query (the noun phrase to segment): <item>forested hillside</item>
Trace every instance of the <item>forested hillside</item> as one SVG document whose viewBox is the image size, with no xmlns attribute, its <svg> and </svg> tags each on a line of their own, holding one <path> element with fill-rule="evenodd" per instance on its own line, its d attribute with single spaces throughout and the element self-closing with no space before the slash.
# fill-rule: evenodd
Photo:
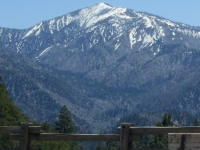
<svg viewBox="0 0 200 150">
<path fill-rule="evenodd" d="M 18 125 L 21 123 L 19 122 L 24 122 L 29 120 L 27 116 L 23 114 L 21 110 L 15 105 L 13 104 L 12 100 L 9 96 L 7 91 L 5 87 L 2 83 L 2 77 L 0 77 L 0 107 L 1 105 L 0 110 L 0 126 L 5 126 Z"/>
<path fill-rule="evenodd" d="M 2 83 L 2 77 L 0 77 L 0 126 L 15 126 L 20 124 L 20 122 L 25 122 L 29 121 L 28 117 L 22 113 L 22 112 L 17 106 L 13 104 L 12 100 L 9 96 L 7 91 L 5 87 Z M 6 134 L 0 134 L 0 148 L 11 147 L 13 146 L 13 143 L 8 141 L 8 135 Z"/>
<path fill-rule="evenodd" d="M 67 106 L 63 106 L 60 112 L 59 117 L 59 118 L 56 123 L 56 126 L 47 122 L 40 124 L 32 120 L 21 111 L 13 102 L 11 98 L 10 98 L 5 86 L 2 83 L 2 77 L 0 77 L 0 126 L 19 126 L 21 122 L 33 122 L 34 124 L 41 125 L 42 127 L 43 132 L 53 132 L 70 133 L 75 132 L 75 124 L 73 123 L 71 114 L 66 107 Z M 33 142 L 32 145 L 34 147 L 38 147 L 42 149 L 43 150 L 48 150 L 53 148 L 55 150 L 76 150 L 81 149 L 81 147 L 78 143 L 74 142 Z M 11 141 L 9 141 L 9 135 L 7 134 L 0 134 L 0 148 L 10 148 L 17 147 L 18 144 Z M 66 127 L 70 128 L 67 130 L 62 130 L 66 128 Z"/>
</svg>

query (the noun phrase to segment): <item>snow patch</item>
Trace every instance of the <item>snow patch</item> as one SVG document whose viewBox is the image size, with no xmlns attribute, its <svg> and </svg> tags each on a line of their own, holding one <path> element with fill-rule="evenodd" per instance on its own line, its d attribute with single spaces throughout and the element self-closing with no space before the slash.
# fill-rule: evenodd
<svg viewBox="0 0 200 150">
<path fill-rule="evenodd" d="M 121 44 L 122 43 L 116 43 L 115 46 L 115 50 L 117 50 Z"/>
<path fill-rule="evenodd" d="M 103 37 L 103 41 L 106 42 L 104 35 L 104 30 L 105 26 L 101 26 L 100 29 L 101 36 Z"/>
<path fill-rule="evenodd" d="M 157 34 L 158 38 L 165 36 L 164 29 L 160 26 L 157 28 L 158 32 L 158 36 Z"/>
<path fill-rule="evenodd" d="M 9 40 L 11 43 L 12 41 L 12 34 L 10 33 L 8 34 Z"/>
<path fill-rule="evenodd" d="M 193 54 L 193 52 L 191 51 L 187 52 L 184 53 L 186 54 Z"/>
<path fill-rule="evenodd" d="M 33 27 L 22 39 L 23 39 L 29 36 L 35 32 L 36 31 L 37 31 L 36 35 L 38 35 L 40 33 L 40 29 L 42 25 L 44 23 L 41 22 L 40 24 Z M 36 30 L 38 30 L 39 28 L 39 31 Z"/>
<path fill-rule="evenodd" d="M 114 27 L 117 28 L 119 27 L 119 24 L 117 23 L 115 23 L 111 25 Z"/>
<path fill-rule="evenodd" d="M 129 34 L 130 44 L 132 50 L 133 46 L 137 41 L 136 42 L 136 37 L 135 37 L 137 34 L 136 28 L 133 28 Z"/>
<path fill-rule="evenodd" d="M 154 42 L 154 38 L 150 35 L 147 35 L 144 37 L 143 44 L 149 43 L 153 43 Z"/>
<path fill-rule="evenodd" d="M 196 38 L 200 38 L 200 31 L 193 30 L 189 29 L 184 29 L 178 28 L 177 31 L 185 35 L 191 36 Z"/>
<path fill-rule="evenodd" d="M 138 41 L 137 39 L 138 42 L 143 40 L 142 39 L 141 35 L 140 34 Z"/>
<path fill-rule="evenodd" d="M 157 50 L 158 51 L 153 54 L 154 56 L 158 53 L 159 53 L 161 49 L 160 48 L 159 46 L 157 49 Z"/>
<path fill-rule="evenodd" d="M 145 19 L 146 23 L 145 21 L 145 26 L 148 28 L 153 26 L 150 18 L 149 18 L 145 16 L 142 18 Z"/>
<path fill-rule="evenodd" d="M 51 47 L 48 47 L 39 54 L 40 55 L 36 57 L 36 59 L 43 55 L 45 53 L 49 51 L 53 46 L 49 46 Z"/>
<path fill-rule="evenodd" d="M 168 20 L 164 20 L 165 23 L 170 26 L 175 27 L 175 24 Z"/>
<path fill-rule="evenodd" d="M 119 34 L 112 39 L 114 40 L 118 38 L 124 34 L 122 33 Z"/>
<path fill-rule="evenodd" d="M 82 44 L 81 49 L 82 53 L 84 50 L 84 45 Z"/>
<path fill-rule="evenodd" d="M 159 21 L 163 23 L 169 25 L 167 26 L 175 27 L 177 25 L 172 22 L 173 21 L 168 20 L 164 20 L 158 19 Z"/>
</svg>

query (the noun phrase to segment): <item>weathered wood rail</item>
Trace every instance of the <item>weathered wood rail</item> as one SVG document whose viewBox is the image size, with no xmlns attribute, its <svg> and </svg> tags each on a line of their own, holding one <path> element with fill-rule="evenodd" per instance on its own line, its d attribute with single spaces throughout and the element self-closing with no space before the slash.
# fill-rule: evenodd
<svg viewBox="0 0 200 150">
<path fill-rule="evenodd" d="M 21 123 L 21 125 L 19 126 L 5 127 L 0 127 L 0 133 L 5 133 L 10 134 L 10 140 L 17 141 L 19 141 L 19 148 L 13 149 L 0 149 L 1 150 L 37 150 L 32 148 L 31 147 L 31 141 L 87 141 L 111 141 L 109 142 L 115 141 L 120 142 L 120 150 L 167 150 L 169 149 L 150 148 L 152 149 L 143 148 L 139 149 L 137 148 L 133 148 L 133 142 L 140 141 L 141 141 L 142 137 L 142 135 L 169 135 L 168 140 L 171 145 L 169 147 L 170 150 L 182 150 L 185 148 L 189 147 L 190 143 L 184 144 L 185 140 L 187 142 L 192 140 L 193 138 L 193 142 L 195 141 L 200 143 L 200 131 L 200 127 L 134 127 L 133 124 L 127 123 L 123 123 L 118 129 L 118 134 L 71 134 L 49 133 L 41 133 L 41 126 L 32 126 L 32 124 L 26 123 Z M 197 149 L 198 147 L 200 150 L 200 144 L 199 145 L 195 143 L 195 144 L 192 145 Z M 195 136 L 191 138 L 191 133 L 195 133 Z"/>
<path fill-rule="evenodd" d="M 182 149 L 187 150 L 199 150 L 200 148 L 200 134 L 198 133 L 171 133 L 169 134 L 168 135 L 168 139 L 169 143 L 168 146 L 170 150 L 180 150 L 178 149 L 184 150 Z"/>
</svg>

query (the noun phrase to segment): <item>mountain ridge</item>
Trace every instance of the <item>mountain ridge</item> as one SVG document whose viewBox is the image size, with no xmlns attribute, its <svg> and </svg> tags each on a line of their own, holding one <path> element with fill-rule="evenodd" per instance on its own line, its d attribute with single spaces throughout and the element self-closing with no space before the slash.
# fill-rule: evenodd
<svg viewBox="0 0 200 150">
<path fill-rule="evenodd" d="M 118 8 L 102 3 L 78 10 L 56 18 L 41 22 L 30 28 L 23 30 L 0 28 L 0 44 L 2 48 L 10 53 L 24 55 L 27 57 L 29 64 L 38 63 L 34 71 L 23 63 L 18 63 L 27 69 L 19 69 L 17 65 L 15 74 L 27 74 L 27 70 L 34 73 L 35 77 L 29 74 L 26 77 L 31 80 L 31 85 L 37 83 L 36 89 L 48 97 L 44 103 L 48 105 L 49 101 L 59 107 L 65 103 L 69 104 L 69 109 L 73 114 L 86 122 L 95 128 L 98 128 L 98 124 L 102 122 L 108 126 L 117 121 L 121 117 L 136 112 L 147 113 L 156 107 L 158 111 L 173 109 L 181 110 L 184 109 L 195 116 L 199 114 L 197 107 L 198 101 L 199 79 L 198 79 L 200 68 L 199 69 L 200 43 L 200 29 L 180 23 L 173 22 L 173 21 L 142 12 L 137 12 L 133 10 L 125 8 Z M 41 97 L 36 97 L 24 88 L 20 86 L 25 93 L 24 97 L 20 97 L 19 91 L 13 97 L 15 100 L 22 99 L 28 95 L 34 99 L 38 98 L 38 106 L 42 106 L 40 101 Z M 12 56 L 11 61 L 9 66 L 15 66 Z M 5 61 L 0 64 L 4 67 L 9 61 Z M 8 74 L 5 68 L 1 73 L 5 75 Z M 43 66 L 47 77 L 42 74 Z M 20 77 L 21 83 L 27 84 Z M 40 119 L 38 115 L 34 114 L 38 120 Z M 6 83 L 10 85 L 8 77 Z M 21 56 L 16 56 L 19 61 Z M 186 103 L 189 98 L 191 103 Z M 15 87 L 15 84 L 7 87 Z M 56 111 L 50 107 L 50 111 Z M 31 104 L 30 100 L 27 105 Z M 13 71 L 14 69 L 7 67 Z"/>
</svg>

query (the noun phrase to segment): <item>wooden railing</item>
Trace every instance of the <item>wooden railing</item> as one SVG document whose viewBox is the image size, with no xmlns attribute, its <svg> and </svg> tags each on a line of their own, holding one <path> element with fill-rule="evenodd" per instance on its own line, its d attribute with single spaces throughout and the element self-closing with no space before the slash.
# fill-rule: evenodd
<svg viewBox="0 0 200 150">
<path fill-rule="evenodd" d="M 120 150 L 148 150 L 146 149 L 139 149 L 133 148 L 133 142 L 140 141 L 141 141 L 143 135 L 166 135 L 170 133 L 200 133 L 200 127 L 133 127 L 133 125 L 129 123 L 123 123 L 118 129 L 118 134 L 72 134 L 50 133 L 41 133 L 41 126 L 32 126 L 32 124 L 26 123 L 21 123 L 21 125 L 19 126 L 5 127 L 0 127 L 0 133 L 5 133 L 10 134 L 10 140 L 17 141 L 19 141 L 19 148 L 15 149 L 16 150 L 34 150 L 31 146 L 31 141 L 35 141 L 33 140 L 40 141 L 116 141 L 120 142 Z M 147 149 L 150 150 L 167 150 L 165 149 L 161 149 L 157 148 L 159 149 Z M 180 147 L 184 144 L 179 140 Z M 173 141 L 173 136 L 170 136 L 170 140 Z"/>
</svg>

